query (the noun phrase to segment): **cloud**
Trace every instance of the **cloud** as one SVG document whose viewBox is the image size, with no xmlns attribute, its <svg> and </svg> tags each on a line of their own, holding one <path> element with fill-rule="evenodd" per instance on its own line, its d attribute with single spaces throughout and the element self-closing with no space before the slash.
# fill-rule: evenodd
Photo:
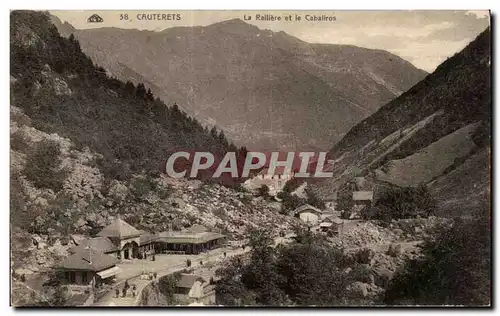
<svg viewBox="0 0 500 316">
<path fill-rule="evenodd" d="M 423 43 L 415 41 L 416 42 L 409 41 L 404 43 L 400 48 L 393 49 L 390 51 L 407 60 L 416 66 L 429 72 L 433 71 L 437 66 L 453 55 L 461 50 L 470 42 L 467 38 L 463 40 L 452 42 L 450 41 L 434 40 L 430 42 L 425 42 Z"/>
<path fill-rule="evenodd" d="M 388 12 L 372 13 L 369 19 L 363 19 L 358 25 L 353 22 L 362 17 L 364 13 L 340 14 L 338 19 L 343 21 L 338 27 L 318 30 L 314 28 L 307 28 L 296 34 L 300 38 L 310 42 L 322 43 L 347 44 L 376 49 L 383 49 L 395 54 L 407 60 L 419 68 L 431 72 L 446 59 L 462 49 L 480 33 L 489 26 L 489 16 L 483 11 L 476 13 L 465 11 L 392 11 Z"/>
</svg>

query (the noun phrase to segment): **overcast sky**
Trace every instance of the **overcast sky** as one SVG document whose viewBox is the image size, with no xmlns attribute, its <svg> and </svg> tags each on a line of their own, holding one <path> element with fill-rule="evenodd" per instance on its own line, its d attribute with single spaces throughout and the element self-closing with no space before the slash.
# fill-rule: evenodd
<svg viewBox="0 0 500 316">
<path fill-rule="evenodd" d="M 234 18 L 239 18 L 243 19 L 245 15 L 254 17 L 251 21 L 246 21 L 263 29 L 270 29 L 274 31 L 282 31 L 308 42 L 315 43 L 350 44 L 363 47 L 381 49 L 392 52 L 409 61 L 417 67 L 431 72 L 444 60 L 462 49 L 489 25 L 489 13 L 485 11 L 326 11 L 317 12 L 309 11 L 148 11 L 50 11 L 55 15 L 79 29 L 115 26 L 113 27 L 159 30 L 175 26 L 181 26 L 206 25 Z M 137 13 L 181 13 L 181 21 L 138 21 Z M 336 16 L 336 22 L 312 22 L 304 20 L 305 14 L 316 15 Z M 255 20 L 255 14 L 270 14 L 283 17 L 281 22 L 259 21 Z M 88 23 L 86 18 L 94 13 L 98 14 L 104 19 L 104 23 Z M 302 15 L 302 20 L 288 22 L 283 19 L 289 15 Z M 120 20 L 120 14 L 128 14 L 129 20 Z"/>
</svg>

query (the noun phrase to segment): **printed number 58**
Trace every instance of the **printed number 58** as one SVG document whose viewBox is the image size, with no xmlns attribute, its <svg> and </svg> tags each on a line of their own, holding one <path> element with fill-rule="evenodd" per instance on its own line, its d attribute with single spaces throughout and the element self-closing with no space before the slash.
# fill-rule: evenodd
<svg viewBox="0 0 500 316">
<path fill-rule="evenodd" d="M 120 20 L 128 20 L 129 16 L 128 18 L 128 14 L 120 14 Z"/>
</svg>

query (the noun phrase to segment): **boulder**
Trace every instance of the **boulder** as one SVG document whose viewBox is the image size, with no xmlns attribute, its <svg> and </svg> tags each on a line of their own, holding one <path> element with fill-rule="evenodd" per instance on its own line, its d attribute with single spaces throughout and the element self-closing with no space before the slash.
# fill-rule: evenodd
<svg viewBox="0 0 500 316">
<path fill-rule="evenodd" d="M 86 221 L 89 222 L 94 222 L 95 224 L 97 216 L 96 214 L 92 212 L 93 213 L 88 213 L 85 218 Z"/>
<path fill-rule="evenodd" d="M 387 289 L 390 281 L 392 278 L 394 274 L 394 272 L 382 267 L 380 267 L 373 270 L 374 278 L 374 284 L 382 288 Z"/>
<path fill-rule="evenodd" d="M 402 232 L 404 231 L 398 228 L 397 228 L 393 230 L 393 232 L 396 236 L 400 236 L 403 235 L 404 232 Z"/>
<path fill-rule="evenodd" d="M 46 256 L 42 255 L 41 253 L 37 253 L 36 258 L 37 263 L 41 265 L 45 264 L 47 261 L 47 260 Z"/>
<path fill-rule="evenodd" d="M 87 223 L 88 222 L 84 219 L 80 217 L 74 224 L 74 227 L 79 228 L 80 228 L 86 225 Z"/>
<path fill-rule="evenodd" d="M 388 249 L 387 254 L 393 257 L 395 257 L 399 256 L 402 252 L 402 248 L 401 244 L 391 244 Z"/>
<path fill-rule="evenodd" d="M 350 284 L 347 288 L 347 293 L 349 297 L 356 298 L 362 297 L 364 298 L 368 296 L 368 285 L 364 283 L 357 281 Z"/>
<path fill-rule="evenodd" d="M 168 200 L 168 202 L 171 206 L 182 209 L 186 206 L 186 204 L 184 200 L 180 198 L 172 198 Z"/>
<path fill-rule="evenodd" d="M 15 269 L 15 274 L 20 276 L 23 275 L 30 275 L 34 273 L 35 272 L 31 270 L 26 268 L 17 268 L 19 269 Z"/>
</svg>

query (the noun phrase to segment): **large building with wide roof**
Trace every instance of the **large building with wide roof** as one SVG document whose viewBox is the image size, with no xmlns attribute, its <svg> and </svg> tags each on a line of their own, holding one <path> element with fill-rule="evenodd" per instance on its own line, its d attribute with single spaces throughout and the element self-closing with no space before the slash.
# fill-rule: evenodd
<svg viewBox="0 0 500 316">
<path fill-rule="evenodd" d="M 159 234 L 158 238 L 156 241 L 158 249 L 161 252 L 169 251 L 176 252 L 182 252 L 188 254 L 196 254 L 214 249 L 221 245 L 226 236 L 215 232 L 189 232 L 167 231 Z"/>
<path fill-rule="evenodd" d="M 183 231 L 170 231 L 154 234 L 137 229 L 120 218 L 116 218 L 112 223 L 101 230 L 96 237 L 75 241 L 76 245 L 69 249 L 70 255 L 59 264 L 58 271 L 65 275 L 61 278 L 70 284 L 85 285 L 97 284 L 116 275 L 121 270 L 115 265 L 124 259 L 143 258 L 159 252 L 164 253 L 196 254 L 213 249 L 221 245 L 226 236 L 215 232 L 211 232 L 205 227 L 201 225 L 195 225 Z"/>
<path fill-rule="evenodd" d="M 119 248 L 119 252 L 118 257 L 125 259 L 137 258 L 139 251 L 140 237 L 143 232 L 138 230 L 120 218 L 116 218 L 111 224 L 107 226 L 96 235 L 100 237 L 105 237 L 109 238 L 114 245 Z"/>
<path fill-rule="evenodd" d="M 119 258 L 95 251 L 91 248 L 80 249 L 65 259 L 58 265 L 57 270 L 63 275 L 61 279 L 65 281 L 64 283 L 87 286 L 88 285 L 93 285 L 97 286 L 106 280 L 111 278 L 118 274 L 121 270 L 115 265 L 119 263 Z"/>
</svg>

